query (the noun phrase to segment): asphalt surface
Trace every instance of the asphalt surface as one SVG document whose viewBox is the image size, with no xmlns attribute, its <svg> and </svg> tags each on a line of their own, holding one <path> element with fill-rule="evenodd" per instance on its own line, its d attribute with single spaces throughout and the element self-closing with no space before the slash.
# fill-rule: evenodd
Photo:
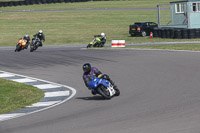
<svg viewBox="0 0 200 133">
<path fill-rule="evenodd" d="M 51 109 L 7 121 L 0 122 L 0 133 L 81 133 L 142 133 L 199 133 L 200 129 L 200 81 L 200 52 L 187 52 L 183 51 L 179 52 L 174 51 L 144 50 L 106 49 L 108 50 L 82 49 L 79 47 L 74 48 L 66 47 L 45 47 L 39 48 L 38 51 L 31 53 L 27 50 L 16 53 L 14 51 L 14 47 L 4 48 L 0 48 L 0 70 L 16 73 L 46 80 L 70 86 L 77 90 L 77 94 L 69 101 Z M 88 62 L 97 67 L 103 72 L 108 74 L 111 78 L 118 86 L 121 91 L 121 95 L 110 100 L 104 100 L 99 96 L 92 96 L 85 86 L 82 80 L 82 63 Z"/>
</svg>

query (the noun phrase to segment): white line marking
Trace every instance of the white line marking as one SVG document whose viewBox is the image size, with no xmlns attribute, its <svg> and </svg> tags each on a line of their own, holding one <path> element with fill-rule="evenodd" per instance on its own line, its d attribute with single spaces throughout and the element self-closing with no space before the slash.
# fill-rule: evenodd
<svg viewBox="0 0 200 133">
<path fill-rule="evenodd" d="M 45 97 L 52 97 L 65 96 L 69 96 L 69 91 L 58 91 L 54 92 L 49 92 L 45 93 Z"/>
<path fill-rule="evenodd" d="M 24 116 L 35 113 L 49 109 L 59 105 L 63 103 L 64 103 L 69 100 L 76 94 L 76 90 L 73 88 L 69 86 L 59 84 L 44 80 L 36 78 L 34 78 L 22 75 L 11 73 L 3 71 L 0 70 L 0 72 L 1 72 L 12 75 L 20 76 L 22 77 L 31 79 L 43 82 L 47 82 L 46 83 L 58 86 L 62 87 L 60 86 L 67 88 L 72 91 L 70 95 L 64 100 L 60 102 L 47 107 L 42 109 L 27 113 L 24 113 L 20 115 L 15 115 L 12 117 L 6 117 L 8 118 L 3 117 L 6 118 L 1 120 L 0 118 L 0 121 L 4 121 L 16 118 L 23 116 Z"/>
<path fill-rule="evenodd" d="M 61 101 L 52 101 L 50 102 L 39 102 L 34 104 L 30 106 L 26 106 L 29 107 L 36 107 L 45 106 L 49 106 L 57 103 Z"/>
<path fill-rule="evenodd" d="M 4 73 L 2 74 L 0 74 L 0 78 L 11 77 L 15 76 L 15 75 Z"/>
<path fill-rule="evenodd" d="M 0 121 L 5 120 L 10 118 L 20 116 L 25 114 L 23 113 L 15 113 L 13 114 L 4 114 L 0 115 Z"/>
<path fill-rule="evenodd" d="M 32 85 L 40 89 L 48 89 L 62 87 L 60 85 L 48 84 L 43 84 L 39 85 Z"/>
<path fill-rule="evenodd" d="M 35 80 L 30 79 L 26 78 L 22 78 L 24 79 L 10 79 L 13 81 L 22 83 L 33 82 L 38 82 Z"/>
</svg>

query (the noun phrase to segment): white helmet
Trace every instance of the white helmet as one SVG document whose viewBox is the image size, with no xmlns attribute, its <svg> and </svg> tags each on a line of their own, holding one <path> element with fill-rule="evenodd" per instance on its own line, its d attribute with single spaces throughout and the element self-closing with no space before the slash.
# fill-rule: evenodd
<svg viewBox="0 0 200 133">
<path fill-rule="evenodd" d="M 105 33 L 101 33 L 101 36 L 104 37 L 105 37 Z"/>
<path fill-rule="evenodd" d="M 41 34 L 44 32 L 41 30 L 40 29 L 38 33 Z"/>
</svg>

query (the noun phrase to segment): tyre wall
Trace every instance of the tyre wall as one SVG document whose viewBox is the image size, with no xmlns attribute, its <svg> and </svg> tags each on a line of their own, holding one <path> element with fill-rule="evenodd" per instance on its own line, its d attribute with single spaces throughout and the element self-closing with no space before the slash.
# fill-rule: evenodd
<svg viewBox="0 0 200 133">
<path fill-rule="evenodd" d="M 0 7 L 16 6 L 25 5 L 41 4 L 46 4 L 55 3 L 59 3 L 66 2 L 64 3 L 73 2 L 87 2 L 92 0 L 19 0 L 20 1 L 14 1 L 4 2 L 0 2 Z M 94 1 L 110 1 L 108 0 L 93 0 Z"/>
<path fill-rule="evenodd" d="M 153 32 L 154 33 L 154 37 L 164 38 L 179 39 L 189 39 L 200 38 L 200 29 L 176 29 L 172 28 L 174 29 L 168 28 L 155 28 Z"/>
</svg>

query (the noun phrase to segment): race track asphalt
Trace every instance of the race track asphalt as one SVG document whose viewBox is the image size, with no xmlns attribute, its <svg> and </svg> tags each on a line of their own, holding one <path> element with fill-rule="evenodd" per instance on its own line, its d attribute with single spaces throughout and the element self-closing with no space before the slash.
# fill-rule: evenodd
<svg viewBox="0 0 200 133">
<path fill-rule="evenodd" d="M 95 133 L 184 133 L 200 133 L 200 56 L 200 52 L 172 51 L 159 50 L 109 49 L 101 50 L 91 49 L 87 50 L 80 47 L 72 48 L 63 46 L 57 47 L 45 46 L 32 53 L 27 50 L 15 53 L 14 47 L 4 48 L 0 48 L 0 70 L 11 72 L 70 86 L 77 90 L 77 94 L 70 100 L 56 107 L 40 112 L 17 118 L 0 122 L 0 133 Z M 88 62 L 97 67 L 104 73 L 108 74 L 111 78 L 118 86 L 121 91 L 121 95 L 110 100 L 104 100 L 99 96 L 92 96 L 85 86 L 82 80 L 82 63 Z"/>
</svg>

